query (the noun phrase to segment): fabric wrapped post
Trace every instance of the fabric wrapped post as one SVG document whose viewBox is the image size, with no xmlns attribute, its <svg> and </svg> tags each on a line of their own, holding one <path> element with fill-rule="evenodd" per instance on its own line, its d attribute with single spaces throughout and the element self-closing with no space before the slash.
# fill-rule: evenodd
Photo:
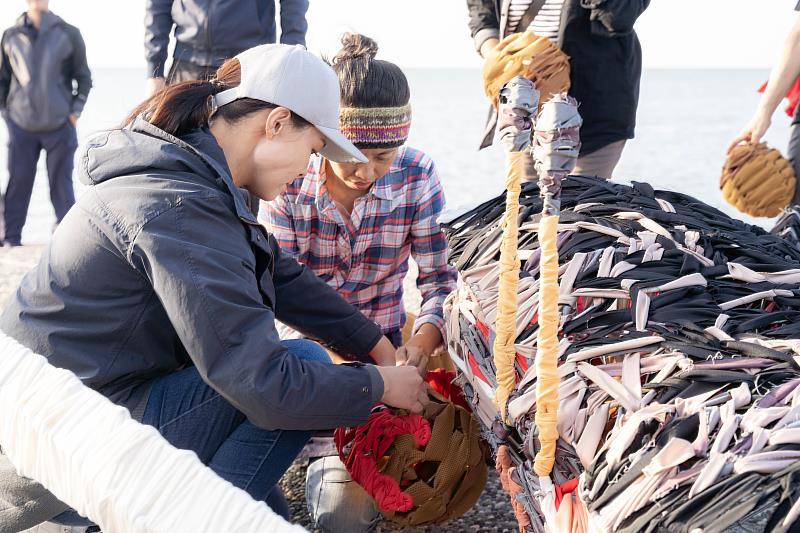
<svg viewBox="0 0 800 533">
<path fill-rule="evenodd" d="M 543 296 L 545 203 L 539 183 L 522 184 L 519 199 L 518 255 L 522 263 L 517 286 L 513 369 L 515 385 L 507 401 L 507 425 L 497 425 L 485 399 L 499 389 L 491 348 L 499 298 L 499 253 L 506 198 L 504 193 L 445 224 L 453 262 L 459 269 L 458 289 L 445 303 L 448 346 L 465 392 L 482 426 L 482 435 L 495 451 L 504 486 L 512 493 L 521 531 L 704 531 L 708 532 L 795 531 L 800 513 L 800 429 L 800 249 L 797 244 L 732 218 L 694 198 L 636 182 L 629 186 L 581 176 L 569 176 L 562 181 L 555 243 L 558 253 L 556 306 L 558 398 L 554 462 L 549 476 L 540 476 L 534 465 L 544 447 L 537 386 L 543 378 L 535 364 L 542 349 L 538 309 Z"/>
<path fill-rule="evenodd" d="M 113 404 L 100 394 L 86 387 L 71 372 L 51 366 L 44 357 L 33 353 L 0 331 L 0 442 L 3 452 L 23 476 L 37 480 L 58 498 L 100 526 L 102 530 L 116 533 L 183 532 L 297 532 L 305 529 L 290 524 L 269 509 L 264 502 L 256 502 L 244 491 L 221 479 L 192 452 L 174 448 L 153 428 L 132 420 L 127 409 Z"/>
</svg>

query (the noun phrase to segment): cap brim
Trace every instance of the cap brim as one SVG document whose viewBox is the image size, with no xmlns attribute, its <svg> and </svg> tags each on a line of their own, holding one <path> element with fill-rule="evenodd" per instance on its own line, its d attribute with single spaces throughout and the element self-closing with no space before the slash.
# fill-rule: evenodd
<svg viewBox="0 0 800 533">
<path fill-rule="evenodd" d="M 368 158 L 361 152 L 337 129 L 318 126 L 315 127 L 323 134 L 327 141 L 325 147 L 319 152 L 327 159 L 335 162 L 346 163 L 364 163 L 368 162 Z"/>
</svg>

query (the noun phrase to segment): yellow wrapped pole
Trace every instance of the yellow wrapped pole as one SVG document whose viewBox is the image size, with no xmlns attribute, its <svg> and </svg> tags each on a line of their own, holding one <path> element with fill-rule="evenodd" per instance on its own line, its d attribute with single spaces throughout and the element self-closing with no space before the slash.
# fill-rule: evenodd
<svg viewBox="0 0 800 533">
<path fill-rule="evenodd" d="M 559 214 L 543 216 L 539 224 L 538 235 L 541 250 L 540 265 L 537 351 L 535 364 L 537 380 L 536 385 L 536 405 L 535 422 L 539 433 L 540 449 L 534 460 L 534 471 L 539 476 L 549 476 L 554 463 L 556 444 L 558 438 L 557 423 L 559 378 L 557 374 L 558 342 L 558 253 L 556 243 Z"/>
<path fill-rule="evenodd" d="M 524 159 L 530 155 L 526 152 L 510 151 L 506 154 L 507 175 L 506 180 L 506 205 L 503 223 L 503 232 L 499 264 L 499 293 L 495 326 L 495 338 L 492 349 L 496 373 L 497 388 L 495 398 L 496 405 L 500 411 L 502 420 L 506 422 L 506 403 L 510 393 L 516 385 L 514 370 L 517 303 L 517 291 L 520 265 L 518 255 L 518 229 L 519 197 L 521 189 L 521 177 L 524 167 Z"/>
<path fill-rule="evenodd" d="M 540 260 L 538 324 L 536 360 L 536 406 L 535 421 L 539 434 L 540 449 L 534 460 L 534 472 L 541 477 L 549 476 L 554 464 L 557 441 L 558 391 L 559 380 L 557 370 L 558 358 L 559 296 L 557 235 L 560 210 L 561 182 L 574 167 L 580 148 L 579 129 L 583 121 L 577 111 L 577 101 L 563 93 L 554 96 L 543 105 L 534 129 L 533 152 L 539 177 L 540 194 L 543 199 L 542 219 L 539 224 L 538 235 L 541 253 Z"/>
</svg>

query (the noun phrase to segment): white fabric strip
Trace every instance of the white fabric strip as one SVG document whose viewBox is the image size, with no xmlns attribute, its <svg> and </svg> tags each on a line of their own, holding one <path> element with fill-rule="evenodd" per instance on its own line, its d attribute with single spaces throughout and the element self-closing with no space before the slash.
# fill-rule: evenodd
<svg viewBox="0 0 800 533">
<path fill-rule="evenodd" d="M 0 440 L 4 452 L 21 475 L 37 480 L 57 497 L 100 526 L 103 531 L 119 533 L 185 533 L 233 531 L 240 532 L 301 532 L 303 528 L 291 525 L 269 509 L 264 502 L 256 502 L 244 491 L 223 480 L 201 462 L 194 452 L 174 448 L 153 428 L 134 421 L 124 407 L 115 405 L 100 394 L 84 386 L 72 372 L 49 365 L 46 361 L 0 331 Z"/>
</svg>

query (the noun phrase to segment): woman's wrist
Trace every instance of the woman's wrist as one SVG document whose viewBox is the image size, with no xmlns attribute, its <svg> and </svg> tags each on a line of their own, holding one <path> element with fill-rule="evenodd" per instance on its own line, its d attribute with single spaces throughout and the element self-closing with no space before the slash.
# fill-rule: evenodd
<svg viewBox="0 0 800 533">
<path fill-rule="evenodd" d="M 395 362 L 395 350 L 393 344 L 384 336 L 382 336 L 378 342 L 369 353 L 369 354 L 376 363 L 381 366 L 394 366 Z"/>
<path fill-rule="evenodd" d="M 424 323 L 418 330 L 409 340 L 404 346 L 412 346 L 420 349 L 426 357 L 429 357 L 435 350 L 438 346 L 442 344 L 443 338 L 439 329 L 434 325 L 430 323 Z"/>
</svg>

